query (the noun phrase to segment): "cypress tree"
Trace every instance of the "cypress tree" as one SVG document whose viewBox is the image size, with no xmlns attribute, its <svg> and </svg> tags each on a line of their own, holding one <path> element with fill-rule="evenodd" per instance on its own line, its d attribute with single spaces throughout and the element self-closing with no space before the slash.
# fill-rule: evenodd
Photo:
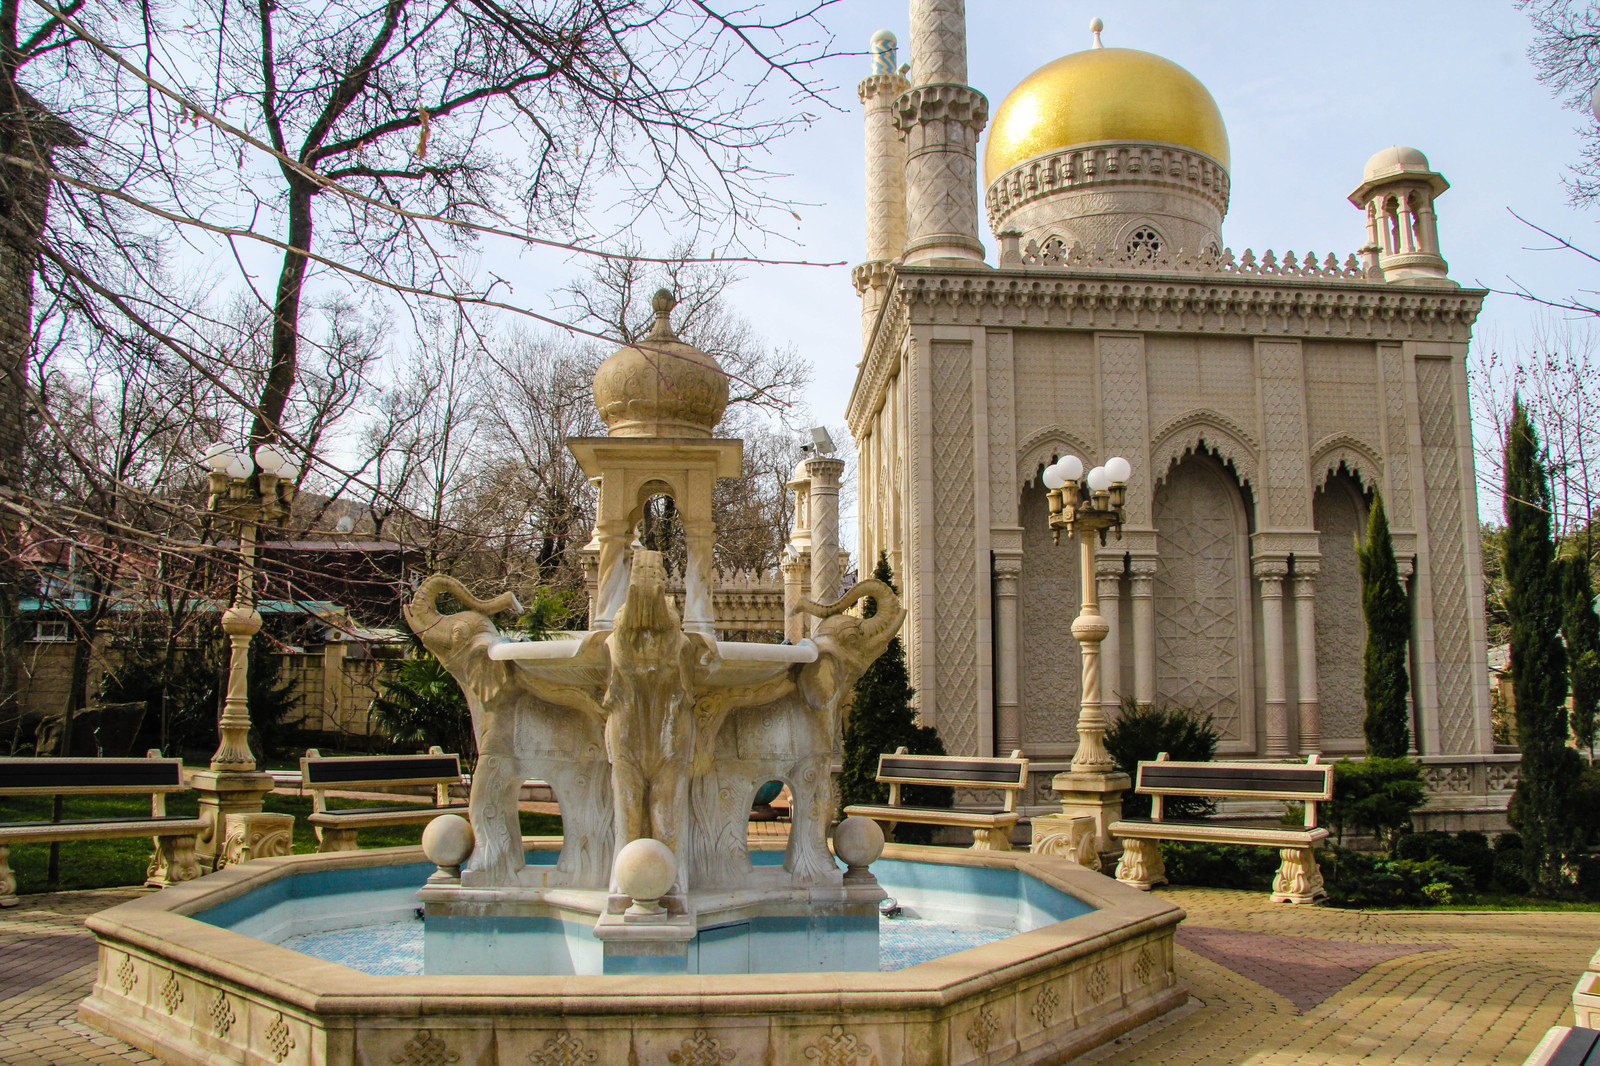
<svg viewBox="0 0 1600 1066">
<path fill-rule="evenodd" d="M 1596 739 L 1597 713 L 1600 709 L 1600 616 L 1596 615 L 1589 554 L 1585 548 L 1580 545 L 1563 567 L 1563 586 L 1564 614 L 1562 629 L 1568 656 L 1572 702 L 1571 731 L 1580 747 L 1587 748 L 1593 758 Z"/>
<path fill-rule="evenodd" d="M 1369 518 L 1366 542 L 1356 547 L 1362 586 L 1362 603 L 1367 633 L 1363 659 L 1365 707 L 1364 730 L 1368 755 L 1399 759 L 1407 754 L 1410 738 L 1407 702 L 1409 687 L 1407 656 L 1410 623 L 1407 596 L 1400 579 L 1391 536 L 1381 496 L 1376 494 Z"/>
<path fill-rule="evenodd" d="M 1519 397 L 1514 397 L 1513 415 L 1505 448 L 1504 502 L 1506 521 L 1504 569 L 1510 630 L 1510 662 L 1516 706 L 1517 735 L 1522 754 L 1519 784 L 1512 803 L 1515 822 L 1523 837 L 1525 876 L 1537 894 L 1554 894 L 1567 887 L 1566 864 L 1582 844 L 1572 803 L 1583 766 L 1577 752 L 1567 746 L 1568 726 L 1565 704 L 1568 688 L 1566 652 L 1560 638 L 1564 604 L 1551 527 L 1551 499 L 1547 475 L 1535 429 Z"/>
<path fill-rule="evenodd" d="M 911 685 L 902 642 L 897 635 L 882 654 L 856 681 L 852 707 L 844 730 L 842 768 L 839 781 L 841 804 L 885 804 L 889 787 L 876 781 L 878 757 L 905 745 L 911 754 L 942 755 L 947 752 L 935 728 L 918 725 L 912 703 L 915 691 Z M 953 789 L 933 786 L 904 786 L 902 800 L 908 806 L 949 807 L 953 800 Z M 928 826 L 900 825 L 896 830 L 897 838 L 908 843 L 931 834 Z M 881 552 L 873 576 L 898 592 L 886 554 Z M 867 618 L 876 612 L 876 603 L 870 600 L 863 607 Z"/>
</svg>

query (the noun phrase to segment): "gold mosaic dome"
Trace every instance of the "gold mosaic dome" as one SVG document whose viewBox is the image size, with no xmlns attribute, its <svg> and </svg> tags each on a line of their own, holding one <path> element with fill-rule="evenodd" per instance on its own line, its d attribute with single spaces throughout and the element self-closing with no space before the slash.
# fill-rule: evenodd
<svg viewBox="0 0 1600 1066">
<path fill-rule="evenodd" d="M 1097 47 L 1065 56 L 1033 72 L 1008 95 L 995 112 L 985 154 L 986 183 L 991 183 L 1014 165 L 1044 153 L 1073 145 L 1105 141 L 1138 141 L 1174 144 L 1203 152 L 1228 167 L 1230 159 L 1226 129 L 1216 102 L 1201 82 L 1182 67 L 1162 57 L 1135 49 Z"/>
<path fill-rule="evenodd" d="M 596 406 L 612 437 L 678 437 L 709 438 L 728 405 L 729 379 L 713 356 L 679 339 L 670 324 L 670 314 L 678 301 L 664 288 L 651 299 L 656 322 L 650 333 L 636 346 L 622 347 L 606 359 L 595 374 L 593 389 Z"/>
</svg>

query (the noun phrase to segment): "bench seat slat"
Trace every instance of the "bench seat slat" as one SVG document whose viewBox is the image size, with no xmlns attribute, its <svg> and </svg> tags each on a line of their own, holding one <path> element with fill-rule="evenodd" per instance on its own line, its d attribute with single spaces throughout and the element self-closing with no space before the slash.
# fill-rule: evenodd
<svg viewBox="0 0 1600 1066">
<path fill-rule="evenodd" d="M 988 812 L 948 808 L 929 808 L 865 805 L 851 805 L 844 810 L 847 815 L 864 817 L 891 822 L 913 822 L 921 824 L 946 824 L 956 826 L 1002 826 L 1015 824 L 1020 819 L 1020 812 Z"/>
<path fill-rule="evenodd" d="M 0 841 L 6 844 L 72 840 L 191 835 L 203 831 L 208 824 L 201 818 L 166 818 L 162 819 L 138 819 L 118 822 L 62 823 L 39 822 L 0 827 Z"/>
<path fill-rule="evenodd" d="M 309 814 L 306 819 L 312 824 L 330 826 L 369 824 L 396 824 L 411 821 L 427 821 L 441 814 L 455 813 L 465 815 L 469 809 L 465 804 L 444 806 L 408 806 L 385 808 L 355 808 Z"/>
<path fill-rule="evenodd" d="M 1112 824 L 1108 831 L 1114 836 L 1125 839 L 1168 840 L 1191 842 L 1226 843 L 1283 847 L 1315 847 L 1330 834 L 1326 828 L 1303 829 L 1232 825 L 1227 823 L 1207 823 L 1141 820 L 1122 820 Z"/>
<path fill-rule="evenodd" d="M 1140 762 L 1136 790 L 1147 795 L 1230 796 L 1292 800 L 1328 800 L 1332 797 L 1333 771 L 1332 765 L 1168 762 Z"/>
</svg>

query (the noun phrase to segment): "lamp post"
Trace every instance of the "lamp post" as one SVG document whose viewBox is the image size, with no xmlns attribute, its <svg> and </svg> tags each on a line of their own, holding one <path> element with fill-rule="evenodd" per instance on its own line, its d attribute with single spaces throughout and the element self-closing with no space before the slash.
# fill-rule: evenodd
<svg viewBox="0 0 1600 1066">
<path fill-rule="evenodd" d="M 222 442 L 207 448 L 202 460 L 210 470 L 208 510 L 231 521 L 238 536 L 239 559 L 232 601 L 220 618 L 231 645 L 227 685 L 218 723 L 219 743 L 207 770 L 194 773 L 190 782 L 199 794 L 200 813 L 211 825 L 197 842 L 197 855 L 214 868 L 268 854 L 287 854 L 293 816 L 261 813 L 263 797 L 274 787 L 271 776 L 258 771 L 249 744 L 248 647 L 263 625 L 255 600 L 256 549 L 263 525 L 283 525 L 293 500 L 298 468 L 270 443 L 256 447 L 254 458 Z"/>
<path fill-rule="evenodd" d="M 1121 796 L 1131 782 L 1126 774 L 1115 772 L 1115 763 L 1104 742 L 1106 722 L 1102 708 L 1101 645 L 1111 628 L 1099 611 L 1095 561 L 1095 543 L 1104 544 L 1108 531 L 1115 530 L 1120 537 L 1130 464 L 1120 456 L 1085 474 L 1082 460 L 1070 454 L 1043 471 L 1049 506 L 1049 524 L 1056 544 L 1064 531 L 1079 541 L 1082 606 L 1070 629 L 1081 647 L 1081 703 L 1077 726 L 1079 742 L 1069 771 L 1056 775 L 1052 787 L 1061 797 L 1063 813 L 1034 820 L 1034 850 L 1068 855 L 1089 866 L 1099 868 L 1097 853 L 1115 847 L 1107 828 L 1121 815 Z"/>
</svg>

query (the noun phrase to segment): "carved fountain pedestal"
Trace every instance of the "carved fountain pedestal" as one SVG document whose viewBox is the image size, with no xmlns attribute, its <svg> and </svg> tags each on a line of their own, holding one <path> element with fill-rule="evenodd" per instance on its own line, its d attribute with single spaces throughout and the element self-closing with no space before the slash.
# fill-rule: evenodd
<svg viewBox="0 0 1600 1066">
<path fill-rule="evenodd" d="M 657 326 L 638 347 L 623 348 L 602 364 L 595 378 L 595 401 L 611 432 L 605 438 L 574 438 L 568 444 L 599 491 L 595 533 L 600 566 L 593 630 L 550 641 L 509 640 L 489 617 L 516 604 L 510 595 L 482 602 L 448 576 L 429 577 L 405 612 L 408 623 L 460 683 L 471 709 L 479 754 L 470 797 L 471 849 L 456 876 L 444 870 L 423 890 L 429 972 L 684 972 L 728 965 L 759 932 L 772 964 L 786 970 L 876 969 L 879 887 L 868 873 L 846 882 L 827 844 L 837 805 L 829 769 L 840 731 L 840 710 L 855 681 L 892 639 L 905 615 L 894 592 L 880 582 L 862 582 L 834 604 L 802 603 L 798 609 L 820 619 L 812 638 L 786 645 L 718 641 L 712 612 L 713 494 L 717 479 L 741 474 L 742 443 L 710 435 L 727 399 L 727 380 L 712 358 L 677 339 L 668 321 L 672 298 L 656 294 Z M 526 863 L 517 816 L 517 793 L 530 777 L 549 782 L 561 807 L 565 843 L 554 866 Z M 770 780 L 786 783 L 793 797 L 791 833 L 782 865 L 753 865 L 748 847 L 748 820 L 754 794 Z M 669 599 L 662 555 L 636 546 L 635 532 L 649 499 L 671 495 L 684 532 L 686 559 L 682 609 Z M 640 888 L 618 873 L 617 857 L 634 841 L 658 841 L 670 857 L 668 885 Z M 443 617 L 434 603 L 447 590 L 469 609 Z M 878 603 L 871 620 L 845 612 L 868 595 Z"/>
</svg>

